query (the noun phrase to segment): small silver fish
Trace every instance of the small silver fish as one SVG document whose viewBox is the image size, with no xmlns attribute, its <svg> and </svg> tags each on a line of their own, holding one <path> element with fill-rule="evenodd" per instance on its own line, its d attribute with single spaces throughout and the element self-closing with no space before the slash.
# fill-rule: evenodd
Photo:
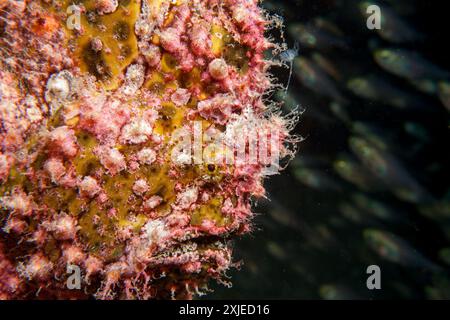
<svg viewBox="0 0 450 320">
<path fill-rule="evenodd" d="M 329 33 L 339 37 L 344 37 L 344 32 L 333 22 L 326 18 L 322 17 L 317 17 L 313 19 L 313 24 L 320 29 L 329 32 Z"/>
<path fill-rule="evenodd" d="M 438 85 L 437 81 L 430 79 L 414 79 L 409 81 L 411 85 L 421 92 L 430 95 L 436 95 L 438 91 Z"/>
<path fill-rule="evenodd" d="M 314 49 L 321 50 L 327 50 L 335 48 L 344 49 L 348 49 L 349 45 L 347 40 L 340 37 L 331 33 L 326 30 L 321 29 L 316 26 L 310 24 L 306 25 L 299 23 L 293 23 L 288 26 L 288 32 L 291 37 L 300 43 L 301 47 Z"/>
<path fill-rule="evenodd" d="M 366 168 L 362 166 L 350 156 L 342 154 L 334 161 L 333 166 L 334 170 L 341 178 L 357 187 L 362 190 L 369 191 L 382 190 L 382 187 L 378 181 L 374 179 L 372 174 L 368 172 Z"/>
<path fill-rule="evenodd" d="M 371 75 L 363 77 L 355 77 L 350 79 L 347 83 L 347 87 L 352 93 L 361 98 L 386 104 L 401 109 L 415 108 L 418 109 L 427 110 L 428 106 L 422 98 L 409 92 L 404 91 L 393 86 L 390 81 L 379 76 Z"/>
<path fill-rule="evenodd" d="M 270 254 L 277 259 L 283 261 L 289 258 L 289 254 L 282 246 L 277 243 L 273 241 L 269 241 L 266 246 L 268 253 Z"/>
<path fill-rule="evenodd" d="M 326 57 L 324 55 L 317 52 L 313 52 L 311 56 L 313 61 L 330 76 L 335 80 L 338 81 L 342 80 L 342 76 L 340 72 L 332 62 Z"/>
<path fill-rule="evenodd" d="M 332 113 L 340 120 L 345 124 L 350 124 L 352 120 L 351 120 L 350 116 L 346 107 L 345 108 L 342 104 L 333 101 L 329 104 L 329 108 Z"/>
<path fill-rule="evenodd" d="M 389 72 L 400 77 L 410 80 L 421 79 L 432 79 L 439 80 L 448 79 L 450 76 L 449 72 L 440 68 L 417 53 L 403 49 L 379 49 L 374 52 L 374 56 L 375 60 L 380 67 Z"/>
<path fill-rule="evenodd" d="M 384 137 L 383 134 L 383 130 L 379 129 L 373 125 L 363 122 L 359 121 L 354 121 L 351 127 L 352 132 L 356 135 L 360 136 L 364 138 L 378 148 L 382 150 L 387 150 L 389 149 L 388 145 L 392 143 L 392 142 L 390 137 L 386 137 L 387 133 L 386 134 L 384 130 Z"/>
<path fill-rule="evenodd" d="M 356 207 L 349 203 L 340 203 L 338 207 L 339 212 L 347 219 L 352 222 L 354 223 L 361 224 L 365 224 L 367 223 L 366 219 L 362 214 L 360 209 L 354 208 Z"/>
<path fill-rule="evenodd" d="M 293 168 L 293 173 L 297 180 L 303 184 L 311 188 L 315 189 L 319 191 L 333 190 L 337 191 L 342 189 L 338 182 L 328 175 L 322 170 L 306 168 Z"/>
<path fill-rule="evenodd" d="M 366 194 L 360 193 L 356 193 L 351 196 L 352 201 L 359 208 L 363 211 L 380 220 L 391 223 L 404 223 L 408 222 L 407 218 L 401 213 L 397 211 L 385 204 L 381 202 L 368 197 Z"/>
<path fill-rule="evenodd" d="M 344 104 L 347 104 L 347 101 L 339 90 L 336 83 L 318 66 L 314 63 L 305 57 L 299 57 L 294 60 L 294 71 L 297 77 L 302 84 L 306 87 L 314 92 L 319 94 L 323 96 Z"/>
<path fill-rule="evenodd" d="M 386 184 L 399 199 L 409 202 L 416 203 L 420 203 L 429 202 L 434 200 L 431 196 L 414 178 L 402 165 L 399 161 L 390 154 L 375 147 L 366 140 L 352 135 L 349 140 L 350 147 L 354 153 L 369 170 L 378 178 Z"/>
</svg>

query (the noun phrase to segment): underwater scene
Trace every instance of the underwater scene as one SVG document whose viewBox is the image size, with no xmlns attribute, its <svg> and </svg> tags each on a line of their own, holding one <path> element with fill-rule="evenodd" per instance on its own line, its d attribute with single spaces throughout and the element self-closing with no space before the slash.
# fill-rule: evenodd
<svg viewBox="0 0 450 320">
<path fill-rule="evenodd" d="M 450 68 L 445 9 L 430 1 L 406 0 L 71 0 L 0 0 L 0 300 L 192 300 L 201 302 L 217 300 L 450 300 Z M 202 315 L 203 309 L 195 309 L 191 314 Z M 266 316 L 269 309 L 255 309 Z"/>
</svg>

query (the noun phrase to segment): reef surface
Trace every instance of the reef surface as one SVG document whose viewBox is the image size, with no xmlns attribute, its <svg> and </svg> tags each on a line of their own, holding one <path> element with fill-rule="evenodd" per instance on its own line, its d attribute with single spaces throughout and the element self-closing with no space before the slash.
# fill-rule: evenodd
<svg viewBox="0 0 450 320">
<path fill-rule="evenodd" d="M 277 50 L 277 46 L 264 35 L 272 22 L 254 0 L 151 0 L 0 1 L 0 299 L 41 299 L 86 298 L 111 299 L 190 298 L 208 291 L 208 282 L 213 279 L 228 285 L 226 271 L 237 264 L 232 261 L 232 238 L 252 230 L 252 199 L 265 196 L 263 182 L 268 166 L 278 172 L 280 160 L 292 154 L 291 123 L 276 112 L 263 98 L 275 86 L 268 70 L 273 63 L 263 57 L 267 50 Z M 81 288 L 68 288 L 74 267 L 78 267 L 82 276 Z M 253 148 L 266 150 L 268 157 L 258 152 L 252 162 L 248 155 Z M 270 141 L 260 140 L 262 131 Z M 254 135 L 259 139 L 240 139 Z"/>
</svg>

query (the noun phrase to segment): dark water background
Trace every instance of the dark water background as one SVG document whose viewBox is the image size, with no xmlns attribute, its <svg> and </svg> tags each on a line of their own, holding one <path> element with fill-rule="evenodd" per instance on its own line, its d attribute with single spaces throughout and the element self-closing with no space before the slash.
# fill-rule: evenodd
<svg viewBox="0 0 450 320">
<path fill-rule="evenodd" d="M 374 62 L 373 54 L 374 48 L 404 48 L 418 53 L 444 70 L 450 70 L 447 15 L 441 1 L 393 1 L 377 2 L 389 6 L 423 35 L 423 40 L 402 44 L 395 44 L 383 39 L 375 32 L 367 29 L 365 21 L 358 8 L 359 1 L 291 0 L 275 0 L 262 3 L 273 12 L 284 17 L 287 28 L 294 23 L 308 24 L 319 17 L 337 26 L 348 43 L 348 48 L 310 48 L 300 45 L 299 56 L 309 59 L 315 52 L 324 55 L 338 70 L 340 81 L 333 81 L 348 102 L 340 109 L 350 121 L 342 121 L 340 114 L 329 108 L 333 99 L 307 88 L 300 80 L 295 67 L 289 91 L 305 110 L 295 131 L 307 139 L 300 144 L 298 156 L 281 175 L 270 178 L 266 183 L 269 201 L 260 201 L 256 206 L 255 232 L 235 241 L 235 260 L 243 260 L 242 268 L 231 273 L 233 288 L 213 285 L 215 292 L 207 295 L 207 299 L 229 298 L 234 299 L 254 298 L 295 299 L 391 299 L 450 299 L 450 223 L 449 154 L 450 122 L 449 112 L 435 94 L 422 93 L 405 80 L 382 69 Z M 378 190 L 366 190 L 344 179 L 336 172 L 335 165 L 338 158 L 343 155 L 364 166 L 349 144 L 350 137 L 361 137 L 372 146 L 378 142 L 387 147 L 384 151 L 397 159 L 397 172 L 409 172 L 413 178 L 431 197 L 425 200 L 414 199 L 405 201 L 389 188 L 389 176 L 384 179 L 384 186 Z M 387 102 L 364 99 L 352 93 L 346 86 L 348 80 L 356 76 L 364 78 L 373 73 L 380 74 L 387 83 L 423 101 L 423 109 L 395 108 Z M 366 268 L 373 263 L 381 268 L 381 290 L 368 290 L 366 286 Z M 418 125 L 428 138 L 421 140 L 420 135 L 409 134 L 405 128 L 407 123 Z M 362 133 L 354 129 L 355 122 L 371 126 L 375 133 Z M 374 205 L 365 205 L 355 199 L 375 202 L 386 210 L 373 214 Z M 287 71 L 275 69 L 282 83 L 287 83 Z M 368 169 L 365 177 L 377 181 L 379 177 Z M 296 36 L 287 32 L 289 46 L 293 47 Z"/>
</svg>

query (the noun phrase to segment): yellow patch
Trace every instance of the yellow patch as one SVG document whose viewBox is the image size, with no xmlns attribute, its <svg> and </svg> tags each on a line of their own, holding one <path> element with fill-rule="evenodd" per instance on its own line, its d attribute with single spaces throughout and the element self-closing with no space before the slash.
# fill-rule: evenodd
<svg viewBox="0 0 450 320">
<path fill-rule="evenodd" d="M 65 0 L 62 7 L 64 12 L 67 12 L 67 8 L 74 3 L 85 7 L 86 11 L 80 15 L 81 21 L 82 35 L 78 35 L 67 27 L 65 28 L 70 38 L 68 44 L 74 46 L 74 55 L 80 66 L 82 72 L 88 72 L 93 75 L 104 84 L 106 89 L 114 89 L 118 87 L 119 81 L 118 76 L 122 74 L 125 69 L 138 55 L 137 39 L 134 31 L 134 27 L 140 12 L 140 0 L 119 1 L 119 7 L 115 12 L 103 15 L 98 15 L 95 9 L 95 0 Z M 92 48 L 91 41 L 95 38 L 102 40 L 102 50 L 97 52 Z"/>
</svg>

